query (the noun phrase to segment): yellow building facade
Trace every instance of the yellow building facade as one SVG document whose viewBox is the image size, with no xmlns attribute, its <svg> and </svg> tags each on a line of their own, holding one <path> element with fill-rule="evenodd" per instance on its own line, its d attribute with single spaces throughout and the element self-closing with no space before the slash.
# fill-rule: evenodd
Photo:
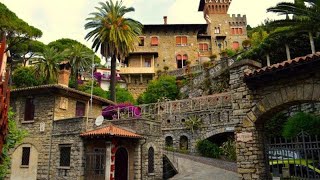
<svg viewBox="0 0 320 180">
<path fill-rule="evenodd" d="M 144 25 L 143 33 L 140 37 L 140 43 L 135 44 L 135 51 L 131 53 L 125 60 L 120 69 L 120 74 L 126 80 L 128 89 L 133 95 L 136 98 L 145 91 L 148 83 L 156 76 L 157 72 L 166 69 L 169 71 L 185 67 L 188 60 L 191 66 L 200 64 L 211 59 L 215 56 L 220 60 L 220 53 L 227 49 L 238 49 L 242 48 L 242 42 L 247 38 L 246 23 L 246 16 L 234 15 L 226 14 L 231 3 L 231 0 L 200 0 L 198 11 L 202 11 L 207 24 L 168 24 L 166 15 L 164 18 L 164 23 L 160 24 Z"/>
</svg>

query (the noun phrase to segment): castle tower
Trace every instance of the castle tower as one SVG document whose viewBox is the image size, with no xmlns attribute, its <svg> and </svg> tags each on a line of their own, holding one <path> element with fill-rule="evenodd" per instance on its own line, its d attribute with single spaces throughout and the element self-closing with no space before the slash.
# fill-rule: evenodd
<svg viewBox="0 0 320 180">
<path fill-rule="evenodd" d="M 217 55 L 226 49 L 237 49 L 241 47 L 241 42 L 247 38 L 246 25 L 246 15 L 242 16 L 238 15 L 237 16 L 233 15 L 232 16 L 228 15 L 228 10 L 233 0 L 200 0 L 199 8 L 198 11 L 203 11 L 204 17 L 208 25 L 207 33 L 211 36 L 212 47 L 211 48 L 212 53 Z"/>
</svg>

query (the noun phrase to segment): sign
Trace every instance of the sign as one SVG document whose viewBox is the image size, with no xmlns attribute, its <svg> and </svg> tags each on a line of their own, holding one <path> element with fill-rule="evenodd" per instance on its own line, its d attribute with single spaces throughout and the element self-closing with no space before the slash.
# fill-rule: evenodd
<svg viewBox="0 0 320 180">
<path fill-rule="evenodd" d="M 252 132 L 241 132 L 243 133 L 239 133 L 235 136 L 237 137 L 237 141 L 246 142 L 253 140 L 253 137 Z"/>
<path fill-rule="evenodd" d="M 231 132 L 230 131 L 232 132 L 236 129 L 233 127 L 227 127 L 226 126 L 225 131 Z"/>
<path fill-rule="evenodd" d="M 205 0 L 205 3 L 213 3 L 211 2 L 216 3 L 230 3 L 233 1 L 231 0 Z"/>
<path fill-rule="evenodd" d="M 40 132 L 44 132 L 45 130 L 45 124 L 46 123 L 42 122 L 40 124 Z"/>
</svg>

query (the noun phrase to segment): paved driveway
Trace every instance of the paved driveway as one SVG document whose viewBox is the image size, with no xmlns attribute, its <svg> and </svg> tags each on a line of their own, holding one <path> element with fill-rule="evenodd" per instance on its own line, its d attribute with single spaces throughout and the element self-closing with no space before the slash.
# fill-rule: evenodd
<svg viewBox="0 0 320 180">
<path fill-rule="evenodd" d="M 238 176 L 236 172 L 233 172 L 237 169 L 235 169 L 236 165 L 235 163 L 227 162 L 219 160 L 194 156 L 185 155 L 179 154 L 175 154 L 174 159 L 175 157 L 175 165 L 179 167 L 177 168 L 179 172 L 179 173 L 172 178 L 170 179 L 173 180 L 238 180 Z M 170 158 L 170 154 L 168 155 L 169 159 L 172 159 L 172 155 Z"/>
</svg>

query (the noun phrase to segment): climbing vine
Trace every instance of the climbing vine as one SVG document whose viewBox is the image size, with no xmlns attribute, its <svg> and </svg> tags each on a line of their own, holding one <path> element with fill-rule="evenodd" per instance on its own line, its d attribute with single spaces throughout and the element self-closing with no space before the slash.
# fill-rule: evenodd
<svg viewBox="0 0 320 180">
<path fill-rule="evenodd" d="M 0 179 L 4 179 L 9 170 L 10 166 L 11 160 L 9 153 L 10 149 L 14 148 L 17 144 L 21 143 L 22 139 L 27 135 L 27 132 L 25 130 L 21 130 L 17 128 L 16 122 L 14 120 L 14 112 L 10 109 L 8 113 L 8 126 L 9 132 L 6 138 L 6 141 L 3 147 L 2 152 L 0 159 L 1 160 L 0 169 Z"/>
</svg>

